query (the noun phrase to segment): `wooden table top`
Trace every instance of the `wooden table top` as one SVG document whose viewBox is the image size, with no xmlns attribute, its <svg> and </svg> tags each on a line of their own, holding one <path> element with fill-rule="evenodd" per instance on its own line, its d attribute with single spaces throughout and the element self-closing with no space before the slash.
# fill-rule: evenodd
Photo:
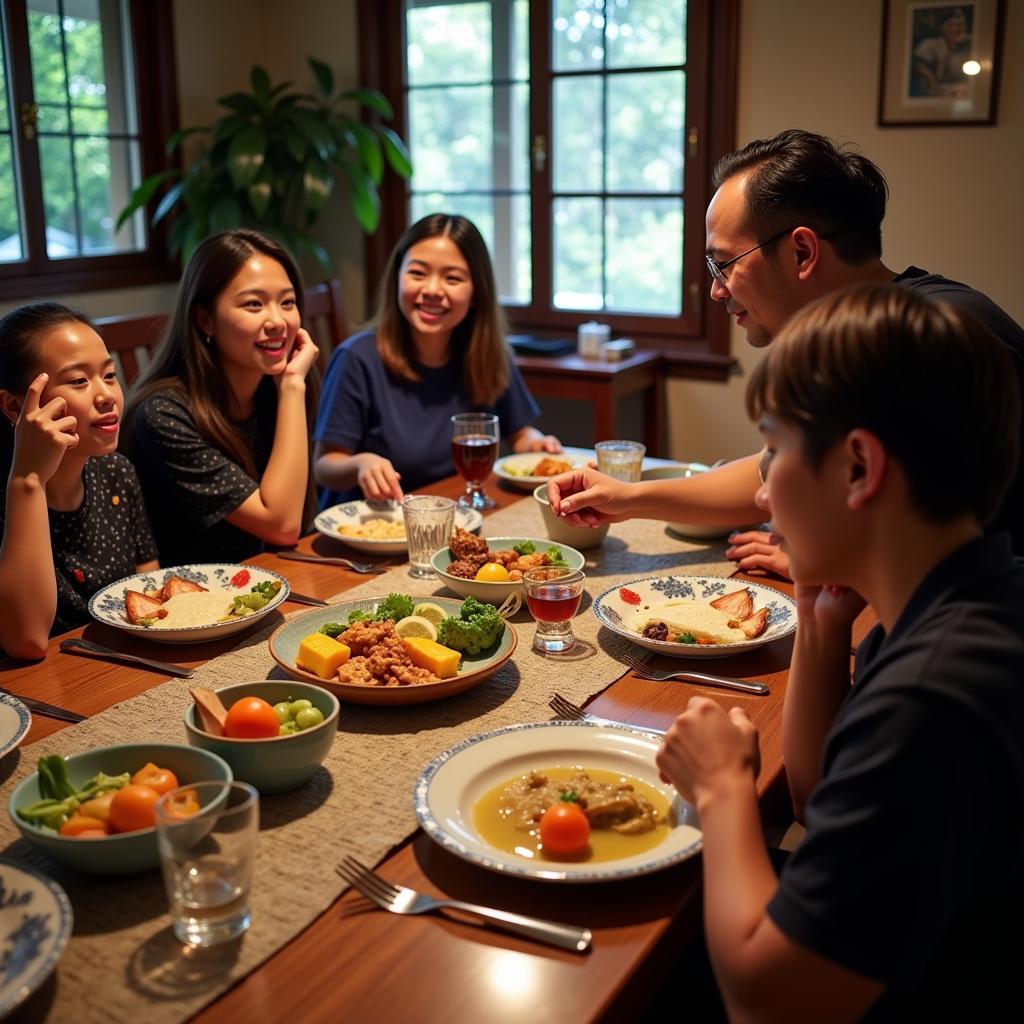
<svg viewBox="0 0 1024 1024">
<path fill-rule="evenodd" d="M 700 920 L 700 858 L 652 876 L 607 885 L 553 885 L 500 877 L 459 860 L 419 832 L 380 865 L 383 876 L 421 890 L 590 927 L 594 932 L 593 952 L 583 957 L 438 916 L 400 917 L 373 909 L 350 890 L 299 936 L 193 1018 L 206 1024 L 286 1019 L 308 1022 L 348 1020 L 486 1021 L 572 1021 L 635 1019 L 675 958 L 698 931 Z M 749 654 L 715 661 L 715 673 L 768 682 L 771 696 L 758 697 L 678 683 L 658 684 L 627 674 L 588 705 L 595 714 L 648 726 L 667 727 L 695 693 L 711 696 L 726 707 L 743 706 L 760 731 L 762 763 L 758 789 L 763 797 L 782 777 L 781 719 L 792 641 L 783 641 Z M 0 660 L 0 687 L 92 715 L 164 681 L 159 673 L 60 653 L 53 639 L 46 659 L 33 665 Z M 137 642 L 119 632 L 95 623 L 73 633 L 116 648 L 196 666 L 232 648 L 234 639 L 190 647 Z M 355 586 L 367 579 L 346 569 L 285 560 L 264 553 L 251 561 L 284 572 L 297 592 L 324 597 Z M 26 742 L 33 742 L 68 726 L 35 714 Z M 486 486 L 501 508 L 523 498 L 523 493 L 505 489 L 492 479 Z M 427 490 L 454 496 L 462 491 L 462 480 L 453 477 Z M 299 550 L 327 552 L 329 541 L 314 535 L 301 540 Z"/>
</svg>

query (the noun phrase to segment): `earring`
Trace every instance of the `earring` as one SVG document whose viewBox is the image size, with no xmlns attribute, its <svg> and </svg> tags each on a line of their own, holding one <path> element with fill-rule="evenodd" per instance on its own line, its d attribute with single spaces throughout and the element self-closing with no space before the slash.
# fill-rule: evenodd
<svg viewBox="0 0 1024 1024">
<path fill-rule="evenodd" d="M 208 347 L 212 346 L 213 342 L 212 336 L 208 334 L 204 334 L 203 337 L 205 343 Z"/>
</svg>

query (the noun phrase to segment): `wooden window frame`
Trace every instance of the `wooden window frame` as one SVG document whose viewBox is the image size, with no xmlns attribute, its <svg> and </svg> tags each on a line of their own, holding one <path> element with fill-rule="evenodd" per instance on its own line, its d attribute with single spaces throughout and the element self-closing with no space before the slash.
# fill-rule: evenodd
<svg viewBox="0 0 1024 1024">
<path fill-rule="evenodd" d="M 147 227 L 147 247 L 143 250 L 103 255 L 51 259 L 46 256 L 45 225 L 38 144 L 21 135 L 19 114 L 22 104 L 34 102 L 25 0 L 3 0 L 8 35 L 7 70 L 12 103 L 12 129 L 16 138 L 14 161 L 20 171 L 23 229 L 28 258 L 22 261 L 0 264 L 0 299 L 28 300 L 41 295 L 130 287 L 176 279 L 179 269 L 167 252 L 165 229 Z M 178 127 L 177 85 L 171 0 L 130 0 L 136 96 L 138 100 L 140 148 L 143 180 L 152 173 L 176 166 L 175 159 L 165 152 L 165 141 Z"/>
<path fill-rule="evenodd" d="M 633 337 L 642 347 L 662 351 L 668 374 L 724 380 L 733 364 L 729 342 L 729 319 L 723 307 L 709 299 L 710 284 L 704 262 L 704 239 L 703 214 L 711 195 L 710 175 L 717 159 L 735 148 L 736 81 L 738 62 L 739 0 L 690 0 L 688 7 L 686 134 L 688 151 L 684 166 L 684 312 L 680 318 L 665 318 L 600 311 L 600 319 L 610 322 L 616 334 Z M 404 76 L 405 29 L 401 0 L 357 0 L 359 51 L 361 55 L 360 81 L 386 93 L 395 109 L 394 127 L 407 139 L 408 129 Z M 372 293 L 383 272 L 389 252 L 407 225 L 406 183 L 386 177 L 382 192 L 382 215 L 379 231 L 366 240 L 365 255 L 368 293 Z M 531 92 L 529 137 L 551 137 L 549 8 L 546 0 L 533 0 L 535 17 L 531 19 L 531 82 L 545 78 L 546 88 Z M 551 281 L 551 144 L 544 173 L 532 172 L 533 279 Z M 568 335 L 593 312 L 541 308 L 535 286 L 531 306 L 509 305 L 505 309 L 513 330 L 544 335 Z"/>
</svg>

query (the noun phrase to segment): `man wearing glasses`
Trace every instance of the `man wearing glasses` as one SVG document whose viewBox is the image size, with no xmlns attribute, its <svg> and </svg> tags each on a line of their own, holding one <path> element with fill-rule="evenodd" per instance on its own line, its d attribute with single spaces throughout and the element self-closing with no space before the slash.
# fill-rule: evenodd
<svg viewBox="0 0 1024 1024">
<path fill-rule="evenodd" d="M 706 262 L 712 279 L 710 297 L 723 303 L 755 347 L 767 346 L 794 312 L 832 290 L 857 284 L 897 284 L 964 310 L 982 322 L 1016 354 L 1017 375 L 1024 393 L 1024 330 L 990 299 L 965 285 L 911 266 L 898 275 L 881 261 L 881 226 L 887 198 L 887 183 L 878 168 L 867 158 L 839 147 L 823 136 L 792 128 L 768 140 L 758 140 L 719 161 L 714 174 L 715 194 L 706 212 Z M 574 525 L 595 525 L 632 518 L 650 518 L 720 525 L 757 521 L 763 516 L 753 501 L 761 482 L 758 468 L 762 456 L 753 455 L 694 478 L 624 484 L 587 469 L 556 477 L 548 486 L 552 507 Z M 788 576 L 788 562 L 768 533 L 734 534 L 728 554 L 743 569 L 765 568 Z M 1010 529 L 1016 554 L 1024 554 L 1024 475 L 1020 467 L 991 529 Z M 955 467 L 951 467 L 951 486 L 955 486 Z"/>
</svg>

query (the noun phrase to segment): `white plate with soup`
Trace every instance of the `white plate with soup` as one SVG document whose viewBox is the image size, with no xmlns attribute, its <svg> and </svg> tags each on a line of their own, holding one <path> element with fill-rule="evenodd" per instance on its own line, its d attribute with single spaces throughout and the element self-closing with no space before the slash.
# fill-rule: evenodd
<svg viewBox="0 0 1024 1024">
<path fill-rule="evenodd" d="M 574 883 L 605 882 L 653 873 L 691 858 L 701 850 L 702 838 L 695 810 L 660 778 L 654 759 L 662 738 L 631 727 L 575 722 L 550 722 L 511 726 L 465 740 L 429 763 L 414 786 L 414 808 L 422 828 L 441 846 L 469 862 L 506 875 L 539 880 Z M 546 855 L 534 830 L 515 827 L 508 789 L 534 772 L 567 787 L 580 769 L 596 782 L 613 787 L 623 780 L 654 807 L 658 824 L 634 835 L 593 826 L 586 853 L 568 860 Z"/>
<path fill-rule="evenodd" d="M 88 610 L 95 620 L 137 636 L 165 643 L 196 643 L 217 639 L 240 632 L 267 615 L 287 599 L 290 589 L 286 578 L 268 568 L 230 563 L 203 563 L 160 569 L 124 578 L 101 589 L 90 600 Z M 141 621 L 132 622 L 127 606 L 134 601 L 152 614 L 144 614 Z M 166 589 L 178 590 L 171 580 L 185 581 L 178 592 L 167 596 Z M 267 599 L 258 608 L 252 595 L 259 593 Z M 147 600 L 131 596 L 139 594 Z"/>
<path fill-rule="evenodd" d="M 400 504 L 391 500 L 377 501 L 354 500 L 333 506 L 319 513 L 314 521 L 315 528 L 323 536 L 340 541 L 364 553 L 385 555 L 404 554 L 408 547 L 405 534 L 403 514 Z M 454 526 L 478 534 L 484 520 L 479 511 L 456 507 Z"/>
</svg>

